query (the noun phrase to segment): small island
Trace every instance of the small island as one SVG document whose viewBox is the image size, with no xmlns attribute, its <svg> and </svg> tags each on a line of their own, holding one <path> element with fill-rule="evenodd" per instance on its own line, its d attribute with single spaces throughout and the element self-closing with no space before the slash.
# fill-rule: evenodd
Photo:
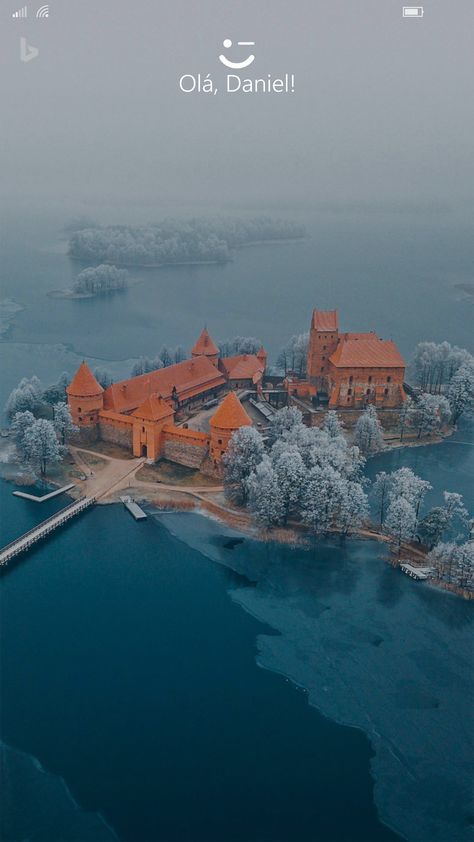
<svg viewBox="0 0 474 842">
<path fill-rule="evenodd" d="M 129 274 L 125 269 L 121 269 L 109 264 L 102 264 L 95 267 L 90 267 L 83 270 L 78 274 L 74 281 L 72 288 L 63 290 L 54 290 L 49 293 L 50 297 L 59 298 L 70 298 L 74 299 L 89 298 L 110 293 L 115 291 L 127 289 L 128 284 Z"/>
<path fill-rule="evenodd" d="M 139 358 L 128 379 L 115 383 L 105 370 L 92 372 L 84 360 L 71 380 L 66 376 L 45 390 L 36 378 L 22 380 L 10 396 L 6 408 L 19 462 L 44 478 L 51 467 L 69 459 L 75 467 L 56 476 L 63 483 L 76 479 L 77 492 L 96 502 L 116 502 L 123 487 L 161 507 L 199 508 L 261 539 L 309 543 L 321 537 L 370 538 L 388 544 L 392 564 L 414 579 L 426 579 L 467 599 L 474 598 L 474 560 L 473 521 L 455 489 L 444 490 L 442 503 L 427 509 L 424 503 L 432 485 L 406 466 L 390 473 L 379 471 L 371 483 L 364 469 L 371 456 L 391 447 L 404 447 L 439 441 L 452 433 L 460 417 L 474 412 L 474 359 L 469 352 L 446 343 L 422 342 L 416 347 L 407 383 L 406 364 L 393 340 L 383 340 L 374 332 L 341 332 L 337 311 L 313 310 L 309 332 L 291 337 L 270 369 L 266 352 L 257 338 L 240 336 L 216 344 L 205 327 L 187 357 L 183 347 L 162 348 L 155 358 Z"/>
<path fill-rule="evenodd" d="M 147 225 L 118 225 L 83 227 L 71 233 L 69 241 L 69 255 L 74 259 L 90 263 L 111 263 L 116 266 L 131 267 L 159 267 L 167 265 L 213 263 L 225 263 L 231 260 L 232 249 L 259 243 L 301 238 L 305 236 L 304 227 L 292 221 L 261 217 L 246 219 L 234 217 L 216 218 L 194 218 L 186 220 L 166 219 L 159 223 L 151 223 Z"/>
</svg>

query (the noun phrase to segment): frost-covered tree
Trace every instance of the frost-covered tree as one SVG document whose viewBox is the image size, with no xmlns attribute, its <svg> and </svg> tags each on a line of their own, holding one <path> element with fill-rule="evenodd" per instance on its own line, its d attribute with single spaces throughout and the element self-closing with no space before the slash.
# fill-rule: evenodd
<svg viewBox="0 0 474 842">
<path fill-rule="evenodd" d="M 264 453 L 264 444 L 261 436 L 253 427 L 243 426 L 233 434 L 223 458 L 224 470 L 224 485 L 227 496 L 239 504 L 246 503 L 248 498 L 248 478 L 262 460 Z"/>
<path fill-rule="evenodd" d="M 109 371 L 105 369 L 97 368 L 93 370 L 93 374 L 98 383 L 102 386 L 103 389 L 107 389 L 109 387 L 113 384 L 113 378 Z"/>
<path fill-rule="evenodd" d="M 414 537 L 416 525 L 416 514 L 415 507 L 404 498 L 401 497 L 392 501 L 388 508 L 384 523 L 384 529 L 395 541 L 399 556 L 403 542 L 410 542 Z"/>
<path fill-rule="evenodd" d="M 420 538 L 430 549 L 440 542 L 443 537 L 452 532 L 455 524 L 465 531 L 469 523 L 469 514 L 464 504 L 462 495 L 452 492 L 443 492 L 444 501 L 444 505 L 433 507 L 422 520 L 418 527 L 418 534 Z"/>
<path fill-rule="evenodd" d="M 460 366 L 452 378 L 447 395 L 452 415 L 452 422 L 455 424 L 463 414 L 470 415 L 474 412 L 474 359 L 472 358 Z"/>
<path fill-rule="evenodd" d="M 331 410 L 326 413 L 322 426 L 322 429 L 327 433 L 330 438 L 337 438 L 343 434 L 343 428 L 344 426 L 336 411 Z"/>
<path fill-rule="evenodd" d="M 367 495 L 360 483 L 348 480 L 343 480 L 341 486 L 341 490 L 339 502 L 339 508 L 336 517 L 336 526 L 344 536 L 352 532 L 368 519 L 369 513 L 369 508 Z"/>
<path fill-rule="evenodd" d="M 432 342 L 420 342 L 415 349 L 412 365 L 416 380 L 424 391 L 434 394 L 439 394 L 446 385 L 450 383 L 457 370 L 472 358 L 469 352 L 456 346 L 451 346 L 449 342 L 445 341 L 439 344 Z"/>
<path fill-rule="evenodd" d="M 24 377 L 19 383 L 18 386 L 13 389 L 8 398 L 5 407 L 5 412 L 10 419 L 18 412 L 29 411 L 35 413 L 39 409 L 42 399 L 43 390 L 39 380 L 35 375 L 29 379 Z"/>
<path fill-rule="evenodd" d="M 181 345 L 177 345 L 173 352 L 173 357 L 174 363 L 178 363 L 184 361 L 187 357 L 186 349 Z"/>
<path fill-rule="evenodd" d="M 444 427 L 448 423 L 451 416 L 451 410 L 447 398 L 443 396 L 424 393 L 417 397 L 411 408 L 411 419 L 413 427 L 417 429 L 417 438 L 437 432 Z"/>
<path fill-rule="evenodd" d="M 275 441 L 283 435 L 293 430 L 298 427 L 302 427 L 302 413 L 295 407 L 291 406 L 289 407 L 285 407 L 274 414 L 270 422 L 268 433 L 271 441 Z"/>
<path fill-rule="evenodd" d="M 308 472 L 302 494 L 301 515 L 303 522 L 309 526 L 315 534 L 325 535 L 335 524 L 336 517 L 339 509 L 344 491 L 342 478 L 334 469 L 329 466 L 325 470 L 315 466 Z"/>
<path fill-rule="evenodd" d="M 67 397 L 66 388 L 70 381 L 70 378 L 67 372 L 63 372 L 58 379 L 57 382 L 47 387 L 44 390 L 42 394 L 42 401 L 51 406 L 58 402 L 66 401 Z"/>
<path fill-rule="evenodd" d="M 254 515 L 257 521 L 267 527 L 281 523 L 285 517 L 286 508 L 276 473 L 268 456 L 264 456 L 262 460 L 251 473 L 247 480 L 248 504 L 250 510 Z"/>
<path fill-rule="evenodd" d="M 390 475 L 391 487 L 389 491 L 390 503 L 398 499 L 404 499 L 413 506 L 417 521 L 424 498 L 428 491 L 432 490 L 431 484 L 427 481 L 417 476 L 410 468 L 404 467 L 394 472 Z"/>
<path fill-rule="evenodd" d="M 262 346 L 262 342 L 258 338 L 250 336 L 236 336 L 236 337 L 219 342 L 219 352 L 221 357 L 227 357 L 242 354 L 254 354 L 256 355 Z"/>
<path fill-rule="evenodd" d="M 10 430 L 15 442 L 17 450 L 22 460 L 26 462 L 27 454 L 27 450 L 25 442 L 25 435 L 35 422 L 35 416 L 29 411 L 22 412 L 19 412 L 14 415 L 11 423 Z"/>
<path fill-rule="evenodd" d="M 377 415 L 374 405 L 368 405 L 356 422 L 354 434 L 354 443 L 359 447 L 363 454 L 368 454 L 376 452 L 382 449 L 384 444 L 382 427 Z"/>
<path fill-rule="evenodd" d="M 378 517 L 380 522 L 380 526 L 383 526 L 386 511 L 390 502 L 390 497 L 392 489 L 392 476 L 383 471 L 377 474 L 373 483 L 371 491 L 372 496 L 376 504 Z"/>
<path fill-rule="evenodd" d="M 437 544 L 427 556 L 427 560 L 430 566 L 434 569 L 436 578 L 472 592 L 474 588 L 474 541 L 470 540 L 461 544 L 456 544 L 455 542 L 441 543 Z"/>
<path fill-rule="evenodd" d="M 403 403 L 399 411 L 399 423 L 400 441 L 403 441 L 404 435 L 406 430 L 412 426 L 412 419 L 414 404 L 413 400 L 408 396 Z"/>
<path fill-rule="evenodd" d="M 306 371 L 309 337 L 309 332 L 293 335 L 279 353 L 276 362 L 279 369 L 283 370 L 285 377 L 290 371 L 301 378 L 305 376 Z"/>
<path fill-rule="evenodd" d="M 64 447 L 71 436 L 79 432 L 79 428 L 74 424 L 69 407 L 66 403 L 61 402 L 53 405 L 53 424 L 59 440 Z"/>
<path fill-rule="evenodd" d="M 158 357 L 151 359 L 145 356 L 142 356 L 135 362 L 132 368 L 131 372 L 131 376 L 134 377 L 154 371 L 163 368 L 163 364 L 162 360 Z"/>
<path fill-rule="evenodd" d="M 123 289 L 127 286 L 128 278 L 128 272 L 115 266 L 106 264 L 102 264 L 95 267 L 89 267 L 81 271 L 77 276 L 72 287 L 76 293 L 94 295 L 108 292 Z"/>
<path fill-rule="evenodd" d="M 44 419 L 38 419 L 25 431 L 24 438 L 25 453 L 28 462 L 33 465 L 37 465 L 40 469 L 41 475 L 45 475 L 48 464 L 61 461 L 62 457 L 60 447 L 54 426 L 52 422 Z"/>
<path fill-rule="evenodd" d="M 274 473 L 277 481 L 284 507 L 284 523 L 286 524 L 288 517 L 293 511 L 295 514 L 301 497 L 305 474 L 305 467 L 301 456 L 297 448 L 291 445 L 274 459 L 273 463 Z"/>
</svg>

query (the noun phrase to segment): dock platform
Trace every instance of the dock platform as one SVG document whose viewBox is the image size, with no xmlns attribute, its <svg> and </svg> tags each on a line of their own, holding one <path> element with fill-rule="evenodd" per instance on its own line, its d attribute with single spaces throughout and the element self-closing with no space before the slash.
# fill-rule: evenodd
<svg viewBox="0 0 474 842">
<path fill-rule="evenodd" d="M 147 519 L 147 515 L 135 501 L 129 496 L 121 496 L 121 500 L 124 506 L 137 521 Z"/>
<path fill-rule="evenodd" d="M 39 496 L 20 491 L 12 491 L 13 496 L 19 497 L 33 502 L 42 503 L 52 499 L 70 490 L 75 487 L 75 483 L 71 483 L 65 486 L 48 493 L 42 496 Z"/>
<path fill-rule="evenodd" d="M 411 564 L 407 562 L 400 562 L 400 568 L 404 574 L 416 580 L 421 581 L 428 579 L 432 573 L 432 568 L 428 567 L 418 567 Z"/>
</svg>

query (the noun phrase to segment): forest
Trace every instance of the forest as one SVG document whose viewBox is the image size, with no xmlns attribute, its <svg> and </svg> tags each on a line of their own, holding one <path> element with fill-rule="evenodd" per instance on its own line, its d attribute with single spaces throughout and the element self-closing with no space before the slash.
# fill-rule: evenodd
<svg viewBox="0 0 474 842">
<path fill-rule="evenodd" d="M 220 218 L 195 218 L 186 220 L 166 219 L 161 222 L 138 226 L 128 225 L 95 226 L 73 231 L 69 239 L 69 254 L 72 258 L 91 263 L 111 263 L 123 266 L 155 266 L 182 263 L 194 263 L 205 262 L 224 263 L 230 261 L 232 249 L 253 243 L 303 237 L 305 232 L 303 227 L 293 222 L 263 217 L 248 219 L 224 217 Z"/>
</svg>

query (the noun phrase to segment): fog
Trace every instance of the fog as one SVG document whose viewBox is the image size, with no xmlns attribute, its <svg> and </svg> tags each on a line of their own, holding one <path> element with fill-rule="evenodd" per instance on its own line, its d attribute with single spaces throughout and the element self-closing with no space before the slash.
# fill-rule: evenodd
<svg viewBox="0 0 474 842">
<path fill-rule="evenodd" d="M 36 5 L 29 5 L 29 19 L 21 21 L 10 18 L 16 4 L 2 4 L 1 39 L 2 156 L 1 191 L 4 201 L 31 205 L 53 203 L 96 205 L 128 202 L 168 207 L 200 204 L 219 207 L 342 205 L 461 207 L 472 199 L 474 115 L 472 96 L 474 7 L 470 0 L 428 0 L 422 20 L 402 19 L 402 0 L 268 0 L 264 1 L 192 0 L 59 0 L 51 4 L 49 19 L 35 20 Z M 246 78 L 295 76 L 295 93 L 226 94 L 224 82 L 228 71 Z M 218 94 L 184 93 L 178 88 L 181 75 L 211 74 Z M 256 59 L 246 70 L 226 71 L 218 59 L 225 37 L 234 40 L 228 58 L 240 61 L 251 48 Z M 19 61 L 20 35 L 41 51 L 31 62 Z M 237 47 L 238 41 L 255 41 L 255 47 Z"/>
</svg>

